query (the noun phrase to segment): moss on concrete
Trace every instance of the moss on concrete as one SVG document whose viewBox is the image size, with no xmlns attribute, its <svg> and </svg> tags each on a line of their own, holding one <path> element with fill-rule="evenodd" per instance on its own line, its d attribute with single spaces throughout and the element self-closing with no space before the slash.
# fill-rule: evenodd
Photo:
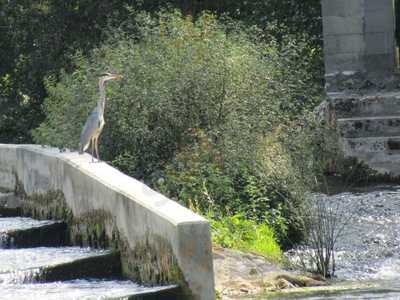
<svg viewBox="0 0 400 300">
<path fill-rule="evenodd" d="M 112 219 L 111 215 L 101 210 L 96 210 L 77 217 L 73 217 L 70 223 L 70 234 L 72 243 L 76 245 L 85 246 L 89 246 L 95 248 L 106 248 L 113 247 L 113 243 L 118 241 L 111 236 L 111 240 L 110 237 L 109 232 L 113 231 L 115 226 L 114 220 Z"/>
<path fill-rule="evenodd" d="M 115 219 L 108 213 L 101 210 L 95 210 L 72 219 L 70 226 L 70 234 L 72 243 L 76 245 L 106 248 L 110 247 L 121 252 L 121 259 L 122 273 L 126 276 L 144 284 L 179 284 L 182 288 L 187 286 L 182 273 L 179 267 L 170 245 L 163 237 L 154 234 L 144 233 L 143 238 L 135 243 L 133 249 L 126 240 L 117 229 Z M 189 289 L 183 288 L 182 290 L 187 292 Z"/>
<path fill-rule="evenodd" d="M 68 207 L 63 194 L 61 191 L 50 191 L 45 194 L 33 194 L 29 196 L 24 194 L 23 198 L 22 205 L 23 214 L 30 217 L 41 220 L 57 220 L 66 222 L 67 224 L 71 224 L 73 217 L 72 211 Z"/>
<path fill-rule="evenodd" d="M 138 242 L 132 250 L 125 241 L 121 240 L 119 244 L 120 250 L 122 253 L 126 253 L 123 258 L 123 272 L 144 282 L 153 283 L 176 283 L 182 279 L 182 275 L 179 270 L 177 262 L 170 247 L 164 239 L 158 236 L 151 236 L 147 235 L 143 240 Z"/>
<path fill-rule="evenodd" d="M 63 221 L 68 225 L 69 242 L 73 245 L 84 246 L 89 246 L 95 248 L 111 248 L 119 251 L 121 255 L 122 274 L 141 283 L 148 284 L 179 284 L 184 292 L 189 293 L 188 288 L 171 247 L 165 238 L 149 233 L 144 233 L 143 238 L 137 241 L 132 248 L 128 242 L 122 235 L 117 228 L 115 219 L 111 214 L 102 210 L 95 210 L 75 217 L 67 204 L 64 196 L 61 191 L 50 191 L 44 194 L 33 194 L 28 196 L 21 187 L 15 189 L 19 195 L 23 197 L 22 206 L 23 215 L 32 217 L 36 219 L 49 219 Z"/>
<path fill-rule="evenodd" d="M 5 187 L 1 187 L 0 185 L 0 193 L 10 193 L 15 191 L 13 190 Z"/>
</svg>

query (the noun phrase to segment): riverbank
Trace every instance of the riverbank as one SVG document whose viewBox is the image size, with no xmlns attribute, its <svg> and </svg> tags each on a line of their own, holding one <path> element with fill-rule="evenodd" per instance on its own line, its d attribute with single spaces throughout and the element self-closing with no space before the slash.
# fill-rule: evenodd
<svg viewBox="0 0 400 300">
<path fill-rule="evenodd" d="M 400 186 L 390 185 L 381 185 L 354 189 L 350 192 L 345 192 L 333 195 L 314 194 L 330 205 L 340 205 L 348 214 L 349 220 L 345 227 L 345 231 L 339 237 L 336 244 L 336 277 L 329 281 L 320 283 L 311 281 L 305 288 L 295 284 L 289 280 L 301 278 L 300 272 L 287 270 L 253 254 L 236 252 L 238 251 L 214 249 L 214 268 L 217 290 L 223 300 L 234 299 L 319 299 L 378 299 L 400 299 L 400 285 L 398 284 L 400 276 Z M 296 254 L 291 250 L 292 256 L 286 255 L 292 261 L 296 259 Z M 321 285 L 314 287 L 310 285 Z"/>
<path fill-rule="evenodd" d="M 213 255 L 216 294 L 222 299 L 227 300 L 237 297 L 254 296 L 269 292 L 275 292 L 293 288 L 317 286 L 327 286 L 328 282 L 317 276 L 305 275 L 298 271 L 291 271 L 276 263 L 272 263 L 262 256 L 257 255 L 253 253 L 247 253 L 231 249 L 217 248 L 213 248 Z"/>
</svg>

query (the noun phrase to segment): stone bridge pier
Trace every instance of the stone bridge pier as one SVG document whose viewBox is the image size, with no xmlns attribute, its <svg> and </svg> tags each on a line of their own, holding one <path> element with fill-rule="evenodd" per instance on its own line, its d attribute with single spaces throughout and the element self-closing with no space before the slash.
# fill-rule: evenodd
<svg viewBox="0 0 400 300">
<path fill-rule="evenodd" d="M 396 67 L 396 59 L 394 0 L 322 0 L 323 19 L 324 46 L 326 77 L 328 84 L 341 72 L 348 76 L 357 73 L 362 73 L 371 77 L 387 76 L 393 73 Z"/>
<path fill-rule="evenodd" d="M 400 82 L 398 66 L 398 53 L 395 36 L 395 5 L 394 0 L 322 0 L 324 51 L 326 89 L 331 112 L 341 138 L 343 149 L 347 156 L 355 157 L 380 173 L 396 177 L 400 175 Z"/>
</svg>

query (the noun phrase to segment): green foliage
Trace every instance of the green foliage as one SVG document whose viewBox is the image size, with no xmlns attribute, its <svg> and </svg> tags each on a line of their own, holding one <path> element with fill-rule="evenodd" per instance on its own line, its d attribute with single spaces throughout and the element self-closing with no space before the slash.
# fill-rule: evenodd
<svg viewBox="0 0 400 300">
<path fill-rule="evenodd" d="M 321 33 L 322 29 L 321 14 L 321 5 L 319 0 L 254 0 L 250 1 L 222 0 L 217 1 L 213 0 L 194 1 L 182 0 L 146 0 L 141 4 L 141 8 L 152 12 L 156 8 L 168 5 L 179 8 L 186 14 L 197 16 L 206 10 L 221 15 L 227 15 L 236 20 L 242 21 L 249 25 L 256 25 L 260 27 L 266 27 L 273 24 L 279 29 L 281 35 L 283 32 L 282 28 L 286 28 L 286 33 L 309 33 L 317 38 Z M 277 30 L 275 33 L 280 34 Z"/>
<path fill-rule="evenodd" d="M 163 180 L 156 182 L 158 189 L 185 205 L 201 212 L 206 212 L 211 209 L 218 210 L 224 208 L 227 212 L 232 211 L 230 207 L 237 196 L 235 192 L 234 182 L 232 178 L 225 173 L 219 153 L 210 142 L 203 130 L 196 133 L 196 140 L 189 148 L 181 151 L 175 156 L 171 163 L 165 167 Z"/>
<path fill-rule="evenodd" d="M 126 173 L 144 180 L 171 197 L 204 213 L 213 210 L 220 215 L 241 213 L 257 222 L 266 222 L 272 226 L 282 244 L 301 239 L 300 229 L 302 224 L 298 217 L 305 191 L 306 182 L 301 167 L 305 161 L 298 163 L 287 142 L 290 138 L 289 130 L 297 118 L 319 101 L 321 88 L 302 66 L 309 65 L 311 58 L 301 54 L 308 45 L 303 41 L 284 38 L 279 45 L 272 36 L 268 42 L 255 30 L 250 34 L 241 30 L 230 31 L 212 15 L 204 14 L 195 21 L 176 12 L 172 13 L 162 12 L 156 19 L 146 14 L 133 15 L 132 23 L 144 24 L 131 34 L 121 31 L 113 32 L 107 43 L 94 50 L 89 60 L 79 53 L 72 60 L 77 67 L 73 73 L 62 72 L 59 82 L 50 77 L 46 84 L 49 95 L 43 105 L 47 118 L 34 132 L 35 142 L 76 149 L 81 129 L 97 98 L 97 75 L 106 70 L 118 71 L 126 77 L 123 81 L 110 83 L 107 88 L 106 125 L 102 135 L 101 156 Z"/>
<path fill-rule="evenodd" d="M 0 89 L 6 77 L 6 83 L 10 88 L 4 96 L 0 96 L 0 110 L 2 114 L 0 121 L 0 142 L 27 143 L 32 142 L 31 129 L 36 128 L 44 118 L 42 104 L 46 94 L 44 78 L 52 75 L 56 81 L 62 68 L 72 72 L 74 66 L 70 59 L 71 55 L 78 51 L 82 51 L 86 56 L 92 48 L 97 46 L 104 36 L 104 29 L 115 20 L 116 25 L 123 21 L 128 13 L 126 6 L 118 0 L 83 1 L 79 0 L 63 1 L 55 0 L 33 1 L 14 1 L 0 0 Z"/>
<path fill-rule="evenodd" d="M 285 246 L 302 238 L 301 230 L 303 223 L 300 217 L 306 191 L 319 184 L 324 171 L 330 168 L 338 152 L 331 145 L 332 135 L 326 129 L 315 125 L 307 114 L 320 100 L 322 85 L 321 21 L 319 0 L 191 1 L 182 0 L 100 1 L 77 0 L 13 1 L 0 0 L 0 131 L 0 142 L 32 142 L 76 149 L 81 129 L 97 98 L 97 77 L 103 71 L 118 71 L 126 77 L 124 81 L 110 83 L 107 88 L 106 123 L 100 146 L 102 157 L 124 172 L 145 181 L 169 196 L 204 214 L 212 210 L 218 218 L 240 215 L 250 220 L 251 224 L 267 224 L 275 233 L 276 239 Z M 167 6 L 179 8 L 183 13 L 161 11 Z"/>
<path fill-rule="evenodd" d="M 224 166 L 230 163 L 229 158 L 223 161 L 220 153 L 200 131 L 196 142 L 188 150 L 180 152 L 164 170 L 164 177 L 156 183 L 157 187 L 172 198 L 200 212 L 212 211 L 224 215 L 230 215 L 240 212 L 247 218 L 260 222 L 266 222 L 273 228 L 277 235 L 277 239 L 285 246 L 302 239 L 301 229 L 304 227 L 301 219 L 302 211 L 302 204 L 306 190 L 306 181 L 302 176 L 314 176 L 309 169 L 307 174 L 300 169 L 305 161 L 293 162 L 288 152 L 277 139 L 278 132 L 271 134 L 257 145 L 253 156 L 248 158 L 247 165 L 243 162 L 239 169 L 233 170 Z M 311 155 L 306 161 L 315 159 Z"/>
<path fill-rule="evenodd" d="M 275 238 L 273 230 L 266 224 L 258 224 L 251 220 L 246 219 L 243 215 L 233 215 L 235 216 L 225 217 L 218 220 L 210 219 L 212 230 L 212 236 L 214 244 L 223 247 L 236 249 L 244 251 L 250 251 L 264 256 L 274 261 L 280 261 L 282 258 L 282 252 Z"/>
<path fill-rule="evenodd" d="M 147 11 L 154 11 L 161 7 L 171 6 L 181 9 L 185 15 L 199 16 L 205 11 L 209 11 L 219 16 L 220 20 L 233 26 L 232 30 L 241 23 L 246 30 L 255 26 L 260 29 L 264 39 L 269 39 L 272 35 L 285 49 L 285 41 L 289 35 L 292 41 L 304 41 L 309 47 L 303 48 L 303 51 L 298 51 L 302 56 L 313 57 L 311 63 L 301 66 L 306 68 L 308 75 L 314 77 L 315 82 L 323 83 L 324 72 L 323 67 L 322 42 L 322 25 L 321 0 L 254 0 L 250 1 L 222 0 L 217 1 L 213 0 L 194 1 L 192 0 L 146 0 L 141 3 L 140 8 Z"/>
<path fill-rule="evenodd" d="M 184 13 L 197 17 L 204 11 L 214 12 L 225 22 L 234 27 L 240 22 L 246 30 L 254 24 L 262 30 L 261 34 L 268 39 L 270 35 L 275 37 L 277 42 L 285 48 L 285 37 L 291 35 L 292 40 L 304 41 L 312 47 L 305 47 L 303 56 L 312 57 L 312 63 L 304 65 L 317 82 L 322 80 L 322 55 L 320 47 L 321 23 L 319 0 L 278 0 L 236 1 L 229 0 L 219 1 L 191 1 L 175 0 L 161 1 L 157 0 L 135 1 L 106 0 L 94 1 L 81 0 L 63 1 L 54 0 L 36 1 L 12 1 L 0 0 L 0 85 L 6 76 L 10 89 L 0 100 L 0 108 L 4 115 L 0 120 L 0 142 L 32 142 L 31 129 L 35 128 L 42 122 L 45 115 L 42 109 L 43 100 L 47 96 L 45 86 L 45 77 L 52 76 L 57 82 L 62 69 L 72 72 L 75 66 L 70 56 L 80 50 L 86 58 L 91 50 L 99 45 L 109 33 L 108 27 L 119 28 L 137 33 L 143 23 L 132 22 L 128 16 L 137 11 L 146 11 L 157 14 L 160 9 L 170 6 L 181 9 Z"/>
</svg>

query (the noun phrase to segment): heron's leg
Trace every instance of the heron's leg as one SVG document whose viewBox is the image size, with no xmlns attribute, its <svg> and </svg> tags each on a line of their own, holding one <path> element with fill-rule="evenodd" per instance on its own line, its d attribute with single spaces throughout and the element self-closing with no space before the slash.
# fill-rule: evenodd
<svg viewBox="0 0 400 300">
<path fill-rule="evenodd" d="M 99 138 L 97 135 L 94 140 L 94 151 L 96 154 L 97 161 L 99 158 L 99 154 L 98 143 L 97 145 Z"/>
<path fill-rule="evenodd" d="M 96 137 L 96 143 L 95 141 L 96 149 L 96 153 L 98 161 L 100 161 L 99 153 L 98 148 L 98 143 L 99 137 L 100 136 Z"/>
<path fill-rule="evenodd" d="M 91 146 L 90 144 L 91 148 L 92 162 L 94 162 L 94 155 L 93 157 L 94 153 L 94 139 L 91 139 L 90 142 Z"/>
</svg>

